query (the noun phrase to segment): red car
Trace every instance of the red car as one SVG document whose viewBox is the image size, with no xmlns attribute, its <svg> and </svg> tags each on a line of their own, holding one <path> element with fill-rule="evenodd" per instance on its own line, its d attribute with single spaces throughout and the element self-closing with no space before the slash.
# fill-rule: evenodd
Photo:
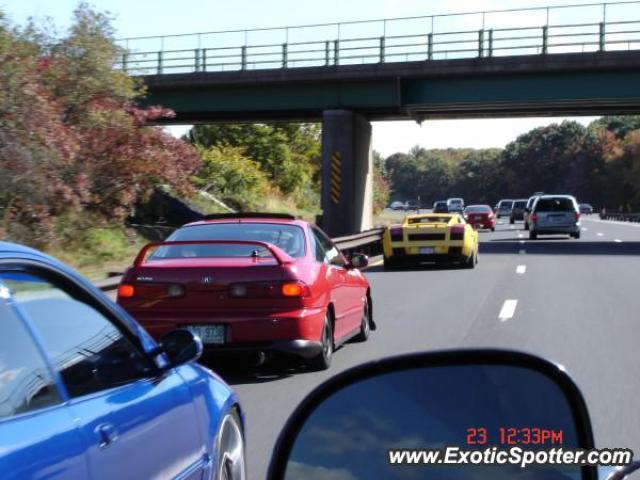
<svg viewBox="0 0 640 480">
<path fill-rule="evenodd" d="M 467 223 L 468 223 L 475 227 L 487 229 L 491 229 L 491 231 L 495 231 L 496 223 L 496 219 L 492 208 L 488 205 L 469 205 L 464 210 L 464 217 Z"/>
<path fill-rule="evenodd" d="M 285 354 L 301 358 L 314 369 L 328 369 L 335 348 L 353 338 L 365 341 L 375 326 L 372 317 L 372 301 L 369 283 L 360 270 L 368 261 L 366 256 L 357 253 L 348 261 L 329 238 L 317 227 L 290 215 L 254 213 L 210 215 L 205 220 L 185 225 L 174 232 L 165 242 L 149 244 L 142 249 L 131 268 L 125 274 L 118 290 L 118 302 L 157 339 L 177 327 L 184 327 L 199 335 L 207 353 L 257 354 L 260 359 L 272 354 Z"/>
</svg>

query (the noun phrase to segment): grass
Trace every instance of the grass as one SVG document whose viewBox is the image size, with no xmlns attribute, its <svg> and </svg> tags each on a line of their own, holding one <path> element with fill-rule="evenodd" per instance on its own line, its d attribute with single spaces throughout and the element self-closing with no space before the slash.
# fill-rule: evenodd
<svg viewBox="0 0 640 480">
<path fill-rule="evenodd" d="M 72 267 L 91 280 L 96 280 L 106 278 L 110 272 L 121 272 L 129 266 L 142 246 L 149 241 L 132 230 L 120 225 L 108 225 L 103 218 L 85 213 L 80 213 L 59 218 L 56 225 L 57 234 L 60 240 L 44 250 Z"/>
<path fill-rule="evenodd" d="M 139 251 L 149 240 L 130 228 L 110 224 L 102 217 L 84 212 L 59 217 L 56 222 L 56 233 L 59 241 L 45 248 L 46 252 L 69 265 L 91 280 L 106 279 L 111 273 L 122 272 L 130 265 Z M 265 211 L 290 213 L 309 221 L 314 222 L 317 211 L 298 208 L 292 200 L 273 196 L 267 196 L 261 200 L 260 210 Z M 219 204 L 201 196 L 195 196 L 188 201 L 191 206 L 205 213 L 226 212 Z"/>
</svg>

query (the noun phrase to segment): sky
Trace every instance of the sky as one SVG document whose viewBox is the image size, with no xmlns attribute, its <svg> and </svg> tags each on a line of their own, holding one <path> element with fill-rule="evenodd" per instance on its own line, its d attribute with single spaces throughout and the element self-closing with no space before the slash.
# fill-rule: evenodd
<svg viewBox="0 0 640 480">
<path fill-rule="evenodd" d="M 91 4 L 100 11 L 107 11 L 112 15 L 117 38 L 123 38 L 287 26 L 335 22 L 430 15 L 449 13 L 586 3 L 569 0 L 553 2 L 541 0 L 326 0 L 313 2 L 297 0 L 236 0 L 232 2 L 219 0 L 94 0 Z M 415 145 L 431 148 L 446 148 L 469 147 L 476 148 L 503 147 L 519 135 L 535 127 L 561 121 L 566 118 L 530 118 L 512 119 L 426 120 L 420 126 L 411 121 L 375 122 L 373 128 L 372 147 L 386 156 L 399 151 L 407 151 Z M 60 30 L 64 30 L 70 24 L 73 10 L 79 3 L 75 0 L 0 0 L 0 8 L 13 23 L 24 24 L 30 16 L 38 20 L 49 16 Z M 602 14 L 601 6 L 553 12 L 549 23 L 573 23 L 599 21 Z M 520 21 L 544 22 L 544 9 L 530 14 L 489 14 L 486 21 L 496 27 Z M 454 17 L 446 27 L 476 28 L 482 16 Z M 607 18 L 626 18 L 628 6 L 615 6 L 607 9 Z M 409 23 L 389 23 L 387 29 L 396 28 L 406 34 Z M 183 133 L 189 126 L 177 126 L 170 129 L 176 135 Z M 577 117 L 577 121 L 587 124 L 596 117 Z M 342 26 L 342 35 L 349 34 L 349 26 Z M 155 45 L 159 40 L 144 40 Z M 440 25 L 444 28 L 446 19 L 442 19 Z M 296 35 L 294 28 L 289 35 Z"/>
</svg>

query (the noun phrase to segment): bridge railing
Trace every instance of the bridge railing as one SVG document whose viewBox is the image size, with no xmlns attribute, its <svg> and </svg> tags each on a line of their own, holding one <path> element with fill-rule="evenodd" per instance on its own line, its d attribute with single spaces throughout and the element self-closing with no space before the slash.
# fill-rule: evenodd
<svg viewBox="0 0 640 480">
<path fill-rule="evenodd" d="M 133 74 L 147 75 L 173 73 L 211 72 L 362 64 L 466 58 L 640 49 L 640 0 L 627 1 L 450 14 L 355 22 L 216 32 L 121 39 L 118 43 L 124 48 L 119 67 Z"/>
<path fill-rule="evenodd" d="M 636 223 L 640 223 L 640 213 L 620 213 L 613 212 L 609 213 L 600 213 L 600 218 L 603 220 L 610 220 L 631 222 Z"/>
</svg>

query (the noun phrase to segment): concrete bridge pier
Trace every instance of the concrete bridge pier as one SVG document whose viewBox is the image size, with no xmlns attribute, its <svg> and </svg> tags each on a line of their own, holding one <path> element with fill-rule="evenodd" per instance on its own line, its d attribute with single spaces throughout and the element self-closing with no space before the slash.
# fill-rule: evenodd
<svg viewBox="0 0 640 480">
<path fill-rule="evenodd" d="M 322 228 L 332 237 L 355 233 L 372 228 L 373 202 L 373 167 L 371 143 L 372 127 L 367 118 L 360 114 L 349 110 L 325 110 L 323 114 L 322 129 L 322 187 L 321 191 L 322 217 Z"/>
</svg>

